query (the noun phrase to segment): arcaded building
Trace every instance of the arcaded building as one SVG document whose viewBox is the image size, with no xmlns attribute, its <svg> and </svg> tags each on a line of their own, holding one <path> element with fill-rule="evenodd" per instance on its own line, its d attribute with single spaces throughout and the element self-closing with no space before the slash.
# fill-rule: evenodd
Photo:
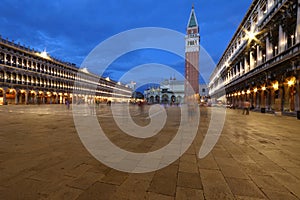
<svg viewBox="0 0 300 200">
<path fill-rule="evenodd" d="M 214 99 L 226 99 L 228 104 L 232 104 L 235 107 L 242 107 L 244 101 L 248 100 L 254 110 L 265 112 L 277 112 L 285 114 L 294 114 L 300 110 L 299 105 L 300 90 L 299 86 L 300 74 L 300 6 L 298 0 L 253 0 L 251 5 L 213 72 L 210 78 L 209 88 L 210 96 Z"/>
<path fill-rule="evenodd" d="M 85 69 L 80 69 L 74 64 L 58 60 L 51 57 L 45 52 L 39 52 L 8 40 L 0 38 L 0 104 L 63 104 L 67 101 L 75 103 L 91 103 L 105 101 L 129 101 L 132 91 L 130 88 L 118 82 L 113 81 L 108 78 L 104 78 L 89 72 Z"/>
</svg>

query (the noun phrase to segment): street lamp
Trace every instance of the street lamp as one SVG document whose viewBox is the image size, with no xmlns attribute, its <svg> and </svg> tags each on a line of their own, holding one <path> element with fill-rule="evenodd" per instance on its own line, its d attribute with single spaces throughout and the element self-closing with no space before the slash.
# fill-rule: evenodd
<svg viewBox="0 0 300 200">
<path fill-rule="evenodd" d="M 295 84 L 296 80 L 295 76 L 294 78 L 293 76 L 290 80 L 289 79 L 287 83 L 289 87 L 293 86 Z"/>
<path fill-rule="evenodd" d="M 273 86 L 274 90 L 278 90 L 279 87 L 278 82 L 279 81 L 275 81 L 272 86 Z"/>
</svg>

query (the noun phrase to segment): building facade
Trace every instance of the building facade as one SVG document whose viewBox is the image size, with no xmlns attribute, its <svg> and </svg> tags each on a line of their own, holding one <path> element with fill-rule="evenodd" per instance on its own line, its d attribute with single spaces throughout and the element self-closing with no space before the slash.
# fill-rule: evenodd
<svg viewBox="0 0 300 200">
<path fill-rule="evenodd" d="M 300 87 L 299 89 L 300 71 L 300 0 L 254 0 L 237 30 L 217 65 L 210 78 L 209 89 L 210 96 L 215 99 L 221 98 L 226 100 L 235 107 L 242 107 L 244 101 L 250 101 L 252 108 L 264 112 L 279 112 L 289 114 L 295 114 L 299 109 Z"/>
<path fill-rule="evenodd" d="M 160 86 L 152 87 L 151 87 L 144 91 L 144 95 L 147 102 L 150 103 L 154 103 L 173 104 L 179 104 L 183 103 L 184 99 L 184 81 L 177 80 L 174 78 L 169 78 L 171 79 L 167 79 L 162 82 L 161 82 Z"/>
<path fill-rule="evenodd" d="M 199 94 L 199 61 L 200 41 L 199 28 L 196 16 L 193 5 L 190 15 L 189 20 L 187 26 L 185 40 L 185 77 L 186 81 L 185 86 L 185 96 L 191 96 L 189 95 Z"/>
<path fill-rule="evenodd" d="M 184 103 L 185 91 L 185 81 L 181 80 L 177 80 L 174 78 L 169 78 L 171 79 L 167 79 L 162 82 L 161 82 L 160 86 L 152 87 L 151 87 L 144 91 L 144 95 L 147 102 L 149 103 L 153 103 L 174 104 L 180 104 Z M 207 98 L 208 94 L 208 88 L 206 84 L 199 84 L 199 89 L 198 94 L 200 94 L 201 99 L 204 100 Z"/>
<path fill-rule="evenodd" d="M 80 69 L 71 63 L 65 62 L 52 58 L 45 52 L 39 52 L 8 40 L 0 38 L 0 104 L 63 104 L 67 100 L 74 103 L 80 103 L 87 102 L 92 103 L 96 101 L 129 101 L 132 92 L 131 88 L 127 87 L 120 83 L 99 76 L 91 73 L 84 69 Z"/>
</svg>

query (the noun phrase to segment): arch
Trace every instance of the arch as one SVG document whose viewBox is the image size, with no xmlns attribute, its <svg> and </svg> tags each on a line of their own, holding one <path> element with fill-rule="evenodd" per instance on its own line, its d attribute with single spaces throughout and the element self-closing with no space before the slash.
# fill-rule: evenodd
<svg viewBox="0 0 300 200">
<path fill-rule="evenodd" d="M 33 60 L 31 67 L 32 70 L 36 71 L 37 67 L 36 61 L 35 63 Z"/>
<path fill-rule="evenodd" d="M 0 73 L 0 82 L 4 82 L 4 79 L 5 75 L 4 71 L 1 70 Z"/>
<path fill-rule="evenodd" d="M 183 100 L 182 96 L 178 95 L 180 96 L 177 96 L 177 101 L 175 102 L 179 103 L 182 103 L 182 99 Z"/>
<path fill-rule="evenodd" d="M 171 98 L 171 102 L 173 105 L 176 101 L 176 99 L 175 95 L 172 95 Z"/>
<path fill-rule="evenodd" d="M 6 54 L 6 64 L 11 65 L 11 55 L 10 54 Z"/>
<path fill-rule="evenodd" d="M 31 85 L 31 76 L 27 76 L 27 85 Z"/>
<path fill-rule="evenodd" d="M 45 103 L 48 104 L 52 104 L 53 103 L 53 99 L 52 92 L 48 91 L 44 93 L 45 95 Z"/>
<path fill-rule="evenodd" d="M 167 104 L 169 103 L 169 96 L 167 94 L 163 94 L 161 100 L 162 103 Z"/>
<path fill-rule="evenodd" d="M 5 93 L 5 89 L 4 88 L 0 88 L 0 105 L 4 105 L 5 97 L 4 98 Z"/>
<path fill-rule="evenodd" d="M 9 82 L 10 84 L 11 80 L 11 72 L 6 72 L 6 82 Z"/>
<path fill-rule="evenodd" d="M 44 79 L 42 78 L 40 78 L 40 86 L 39 84 L 40 87 L 44 87 Z"/>
<path fill-rule="evenodd" d="M 45 96 L 44 91 L 38 91 L 37 94 L 37 104 L 44 104 L 45 102 L 45 97 L 44 99 Z"/>
<path fill-rule="evenodd" d="M 8 88 L 4 93 L 6 96 L 6 103 L 9 104 L 15 104 L 17 103 L 16 98 L 17 100 L 17 93 L 16 89 L 12 88 Z"/>
<path fill-rule="evenodd" d="M 17 94 L 18 96 L 18 104 L 26 104 L 27 103 L 26 100 L 26 91 L 24 90 L 18 90 Z"/>
<path fill-rule="evenodd" d="M 27 59 L 23 59 L 22 67 L 23 69 L 27 69 L 28 66 Z"/>
<path fill-rule="evenodd" d="M 4 59 L 5 61 L 4 57 L 6 55 L 2 52 L 0 52 L 0 63 L 3 64 L 4 64 Z"/>
<path fill-rule="evenodd" d="M 31 80 L 33 86 L 36 86 L 36 77 L 33 76 L 32 78 L 32 82 Z"/>
<path fill-rule="evenodd" d="M 16 83 L 16 73 L 14 72 L 12 73 L 11 74 L 11 83 Z"/>
<path fill-rule="evenodd" d="M 154 103 L 154 96 L 150 96 L 149 103 Z"/>
<path fill-rule="evenodd" d="M 21 82 L 22 80 L 22 84 L 25 84 L 27 79 L 27 76 L 26 75 L 22 75 Z"/>
<path fill-rule="evenodd" d="M 22 58 L 18 57 L 17 60 L 17 67 L 20 67 L 18 68 L 22 67 Z"/>
<path fill-rule="evenodd" d="M 155 97 L 155 103 L 160 103 L 160 97 L 161 96 L 157 95 Z"/>
<path fill-rule="evenodd" d="M 37 65 L 36 69 L 39 73 L 41 70 L 41 69 L 40 65 L 41 67 L 40 63 L 37 63 Z"/>
<path fill-rule="evenodd" d="M 17 62 L 17 57 L 13 55 L 12 58 L 12 65 L 15 66 L 16 66 Z"/>
<path fill-rule="evenodd" d="M 21 84 L 21 77 L 20 79 L 21 75 L 20 74 L 16 74 L 16 82 L 17 84 Z"/>
</svg>

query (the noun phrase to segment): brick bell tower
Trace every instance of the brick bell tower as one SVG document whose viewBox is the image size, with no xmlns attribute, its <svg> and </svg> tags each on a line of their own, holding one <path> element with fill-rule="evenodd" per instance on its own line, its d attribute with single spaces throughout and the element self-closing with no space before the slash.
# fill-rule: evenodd
<svg viewBox="0 0 300 200">
<path fill-rule="evenodd" d="M 199 28 L 196 16 L 193 5 L 192 8 L 187 26 L 185 40 L 185 96 L 188 97 L 194 94 L 198 94 L 199 96 L 199 61 L 200 41 Z M 191 87 L 188 87 L 188 83 L 189 83 Z"/>
</svg>

